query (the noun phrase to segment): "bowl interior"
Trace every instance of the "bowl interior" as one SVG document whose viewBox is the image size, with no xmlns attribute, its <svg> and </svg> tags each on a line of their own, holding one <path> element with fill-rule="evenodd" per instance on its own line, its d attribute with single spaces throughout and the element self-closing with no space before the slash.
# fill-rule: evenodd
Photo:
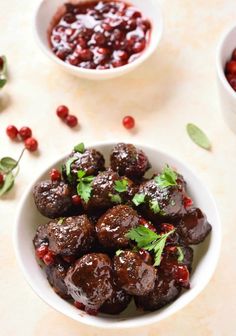
<svg viewBox="0 0 236 336">
<path fill-rule="evenodd" d="M 75 74 L 89 74 L 93 75 L 96 73 L 104 76 L 113 73 L 125 72 L 125 70 L 131 69 L 140 63 L 150 55 L 155 49 L 161 37 L 163 26 L 161 11 L 157 1 L 155 0 L 149 0 L 147 3 L 142 0 L 132 0 L 127 2 L 132 4 L 141 10 L 145 17 L 149 18 L 152 23 L 152 31 L 151 35 L 150 42 L 142 54 L 134 61 L 129 64 L 117 68 L 105 70 L 87 69 L 76 67 L 66 63 L 55 56 L 51 49 L 49 45 L 48 38 L 48 30 L 51 24 L 52 19 L 57 11 L 67 0 L 43 0 L 40 4 L 36 11 L 35 16 L 35 27 L 36 35 L 41 47 L 46 54 L 52 59 L 65 68 L 69 71 Z M 77 3 L 80 1 L 86 2 L 91 0 L 70 0 L 69 2 L 73 3 Z"/>
<path fill-rule="evenodd" d="M 33 202 L 32 191 L 34 185 L 37 181 L 48 178 L 48 170 L 56 166 L 60 167 L 63 159 L 48 167 L 42 175 L 37 178 L 27 190 L 20 204 L 16 222 L 14 240 L 17 257 L 24 274 L 31 287 L 44 301 L 54 308 L 68 316 L 76 320 L 86 324 L 106 328 L 136 327 L 159 321 L 175 312 L 184 306 L 189 302 L 203 289 L 210 279 L 215 268 L 219 253 L 220 245 L 220 223 L 215 203 L 206 187 L 188 167 L 174 158 L 157 150 L 143 146 L 137 146 L 143 149 L 148 156 L 153 167 L 153 171 L 158 171 L 167 163 L 171 166 L 175 167 L 184 177 L 187 183 L 189 193 L 197 206 L 201 208 L 206 214 L 213 228 L 212 232 L 208 239 L 202 244 L 195 248 L 194 265 L 191 277 L 191 289 L 182 293 L 182 295 L 173 303 L 160 310 L 153 312 L 141 313 L 137 311 L 135 307 L 131 305 L 121 314 L 117 316 L 104 315 L 100 315 L 96 317 L 88 315 L 80 311 L 56 295 L 50 286 L 43 271 L 36 262 L 32 240 L 35 234 L 36 229 L 39 224 L 46 223 L 47 219 L 39 214 Z M 108 144 L 101 144 L 90 146 L 102 152 L 106 159 L 106 164 L 108 165 L 108 159 L 114 143 Z"/>
</svg>

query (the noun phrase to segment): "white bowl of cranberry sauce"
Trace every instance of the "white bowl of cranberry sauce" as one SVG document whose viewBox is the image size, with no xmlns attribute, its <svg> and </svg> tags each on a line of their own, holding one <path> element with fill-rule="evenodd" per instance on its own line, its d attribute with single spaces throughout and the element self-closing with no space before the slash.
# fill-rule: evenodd
<svg viewBox="0 0 236 336">
<path fill-rule="evenodd" d="M 234 24 L 227 32 L 223 34 L 218 47 L 216 60 L 217 74 L 218 86 L 220 98 L 221 107 L 224 118 L 226 122 L 232 131 L 236 133 L 236 27 Z"/>
<path fill-rule="evenodd" d="M 55 62 L 63 69 L 79 77 L 91 79 L 106 79 L 122 75 L 130 71 L 135 68 L 148 58 L 155 50 L 160 40 L 162 34 L 163 26 L 161 10 L 156 0 L 142 1 L 144 0 L 133 0 L 131 4 L 122 0 L 116 0 L 112 1 L 104 0 L 100 1 L 96 0 L 69 1 L 61 0 L 44 0 L 40 4 L 36 11 L 35 18 L 35 28 L 37 39 L 42 50 Z"/>
<path fill-rule="evenodd" d="M 197 296 L 208 283 L 214 271 L 219 256 L 221 236 L 220 221 L 214 200 L 203 182 L 183 163 L 169 155 L 151 147 L 127 144 L 101 143 L 85 148 L 83 144 L 77 145 L 69 156 L 63 158 L 46 168 L 42 174 L 32 182 L 21 201 L 17 216 L 14 235 L 14 241 L 17 257 L 22 270 L 28 282 L 35 292 L 47 303 L 60 312 L 84 324 L 105 328 L 133 328 L 157 322 L 180 310 Z"/>
</svg>

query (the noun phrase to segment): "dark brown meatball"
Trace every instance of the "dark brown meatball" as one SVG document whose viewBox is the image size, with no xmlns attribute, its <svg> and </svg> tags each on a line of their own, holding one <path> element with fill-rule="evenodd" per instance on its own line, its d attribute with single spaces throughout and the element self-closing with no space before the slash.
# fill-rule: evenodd
<svg viewBox="0 0 236 336">
<path fill-rule="evenodd" d="M 34 244 L 36 248 L 40 246 L 43 242 L 47 242 L 50 250 L 55 254 L 59 254 L 64 256 L 79 255 L 86 253 L 90 250 L 94 240 L 94 227 L 91 223 L 86 215 L 63 218 L 51 221 L 45 225 L 40 226 L 37 231 L 36 235 L 34 239 Z"/>
<path fill-rule="evenodd" d="M 57 257 L 54 261 L 54 263 L 45 267 L 46 275 L 47 273 L 47 278 L 54 290 L 59 296 L 65 299 L 69 299 L 71 297 L 68 293 L 68 291 L 64 281 L 66 275 L 69 268 L 69 264 L 68 264 L 60 258 Z"/>
<path fill-rule="evenodd" d="M 75 185 L 77 184 L 77 174 L 79 170 L 82 170 L 86 172 L 86 176 L 88 176 L 93 175 L 93 176 L 97 175 L 99 171 L 105 170 L 104 166 L 105 162 L 103 155 L 99 152 L 94 149 L 87 149 L 82 153 L 74 151 L 72 152 L 65 163 L 62 167 L 62 171 L 64 179 L 70 184 Z M 68 175 L 68 167 L 70 168 L 69 171 L 70 172 Z"/>
<path fill-rule="evenodd" d="M 151 167 L 148 159 L 142 150 L 137 149 L 134 145 L 130 144 L 119 143 L 113 148 L 110 159 L 111 163 L 111 168 L 119 173 L 119 175 L 124 175 L 132 179 L 141 178 L 150 167 Z"/>
<path fill-rule="evenodd" d="M 106 209 L 113 206 L 114 204 L 112 200 L 112 195 L 116 194 L 116 192 L 114 188 L 115 186 L 115 181 L 121 180 L 118 174 L 110 169 L 108 169 L 104 172 L 100 172 L 95 178 L 92 183 L 92 194 L 87 204 L 83 202 L 84 207 L 89 210 L 100 209 Z"/>
<path fill-rule="evenodd" d="M 179 223 L 177 230 L 184 242 L 188 245 L 194 244 L 198 244 L 203 241 L 210 232 L 212 228 L 210 224 L 209 224 L 205 215 L 199 208 L 192 208 L 183 216 Z"/>
<path fill-rule="evenodd" d="M 129 294 L 134 295 L 145 295 L 149 293 L 154 287 L 156 276 L 156 269 L 152 266 L 149 265 L 144 262 L 140 255 L 134 252 L 130 251 L 122 251 L 119 255 L 114 257 L 114 267 L 115 275 L 117 280 L 117 284 L 122 288 Z"/>
<path fill-rule="evenodd" d="M 122 311 L 126 309 L 129 304 L 131 300 L 131 296 L 128 294 L 122 289 L 114 285 L 113 287 L 113 291 L 111 296 L 108 300 L 104 301 L 106 302 L 101 306 L 100 311 L 104 313 L 113 315 L 121 313 Z"/>
<path fill-rule="evenodd" d="M 66 276 L 65 281 L 69 293 L 73 298 L 74 300 L 79 302 L 87 308 L 96 310 L 100 308 L 105 301 L 111 297 L 113 289 L 112 264 L 110 258 L 106 254 L 98 253 L 91 253 L 84 256 L 78 260 L 72 268 L 70 268 Z"/>
<path fill-rule="evenodd" d="M 68 211 L 71 206 L 71 194 L 69 186 L 64 181 L 57 182 L 53 182 L 48 180 L 37 183 L 34 188 L 33 193 L 35 203 L 40 213 L 45 216 L 49 218 L 56 218 L 64 215 Z"/>
<path fill-rule="evenodd" d="M 98 221 L 96 225 L 96 230 L 99 241 L 104 247 L 114 249 L 124 248 L 129 246 L 129 239 L 125 236 L 129 231 L 139 225 L 139 218 L 138 214 L 135 210 L 130 207 L 126 205 L 117 205 L 107 211 Z"/>
<path fill-rule="evenodd" d="M 161 274 L 157 276 L 154 289 L 148 294 L 144 296 L 138 296 L 134 297 L 136 305 L 140 308 L 144 309 L 146 311 L 153 311 L 161 308 L 167 304 L 177 299 L 181 292 L 181 287 L 177 284 L 176 283 L 174 279 L 167 277 L 163 276 Z"/>
<path fill-rule="evenodd" d="M 165 188 L 160 188 L 154 179 L 153 179 L 141 184 L 139 190 L 139 194 L 145 194 L 145 204 L 142 206 L 147 217 L 151 219 L 172 219 L 179 218 L 185 213 L 184 202 L 184 195 L 182 187 L 183 186 L 179 187 L 178 185 Z M 155 211 L 153 205 L 158 204 L 160 211 Z"/>
</svg>

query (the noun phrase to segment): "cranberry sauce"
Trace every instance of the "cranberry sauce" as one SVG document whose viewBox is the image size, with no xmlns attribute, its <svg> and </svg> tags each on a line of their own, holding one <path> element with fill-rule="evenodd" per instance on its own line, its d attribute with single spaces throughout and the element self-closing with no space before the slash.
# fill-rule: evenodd
<svg viewBox="0 0 236 336">
<path fill-rule="evenodd" d="M 236 90 L 236 50 L 235 48 L 232 54 L 231 59 L 226 63 L 225 70 L 225 74 L 227 79 L 229 83 L 235 92 Z"/>
<path fill-rule="evenodd" d="M 49 37 L 51 47 L 55 55 L 67 63 L 83 68 L 92 69 L 106 69 L 119 67 L 124 65 L 130 63 L 140 56 L 149 41 L 151 30 L 151 24 L 149 20 L 145 19 L 140 11 L 132 6 L 121 1 L 91 1 L 74 5 L 70 4 L 65 4 L 65 12 L 56 22 L 50 32 Z"/>
</svg>

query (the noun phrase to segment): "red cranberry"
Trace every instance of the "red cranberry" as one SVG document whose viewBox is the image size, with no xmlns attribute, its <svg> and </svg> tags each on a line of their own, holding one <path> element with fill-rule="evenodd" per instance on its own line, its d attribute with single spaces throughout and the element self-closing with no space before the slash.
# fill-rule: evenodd
<svg viewBox="0 0 236 336">
<path fill-rule="evenodd" d="M 68 107 L 64 105 L 61 105 L 57 107 L 56 112 L 58 117 L 62 119 L 65 119 L 68 115 L 69 111 Z"/>
<path fill-rule="evenodd" d="M 82 49 L 78 54 L 79 57 L 84 61 L 88 61 L 92 60 L 93 56 L 93 54 L 91 50 L 89 49 Z"/>
<path fill-rule="evenodd" d="M 142 52 L 145 48 L 146 44 L 145 41 L 138 41 L 140 42 L 136 42 L 133 47 L 133 51 L 134 53 L 138 53 Z"/>
<path fill-rule="evenodd" d="M 94 40 L 98 46 L 99 46 L 103 45 L 106 41 L 105 36 L 101 33 L 96 33 L 94 36 Z"/>
<path fill-rule="evenodd" d="M 80 36 L 77 38 L 77 42 L 78 44 L 76 48 L 77 52 L 80 52 L 82 48 L 83 49 L 86 49 L 87 45 L 87 41 L 82 37 Z"/>
<path fill-rule="evenodd" d="M 112 66 L 115 68 L 120 67 L 124 65 L 125 65 L 126 62 L 125 62 L 121 60 L 115 60 L 112 62 Z"/>
<path fill-rule="evenodd" d="M 14 139 L 17 137 L 18 133 L 18 129 L 13 125 L 9 125 L 6 130 L 6 132 L 9 138 Z"/>
<path fill-rule="evenodd" d="M 4 180 L 4 176 L 1 172 L 0 174 L 0 186 L 3 184 Z"/>
<path fill-rule="evenodd" d="M 88 307 L 85 307 L 85 312 L 90 315 L 92 316 L 96 316 L 98 313 L 99 312 L 95 309 L 92 309 Z"/>
<path fill-rule="evenodd" d="M 80 205 L 81 203 L 81 197 L 78 195 L 73 195 L 72 198 L 72 203 L 75 205 Z"/>
<path fill-rule="evenodd" d="M 156 232 L 156 229 L 152 223 L 143 218 L 140 218 L 139 223 L 140 225 L 144 226 L 150 230 Z"/>
<path fill-rule="evenodd" d="M 186 198 L 185 196 L 183 201 L 184 203 L 184 207 L 187 208 L 193 205 L 193 203 L 192 199 L 186 196 Z"/>
<path fill-rule="evenodd" d="M 106 23 L 105 22 L 102 26 L 102 29 L 103 27 L 104 31 L 108 31 L 108 32 L 112 30 L 113 29 L 110 24 Z"/>
<path fill-rule="evenodd" d="M 66 23 L 72 23 L 76 21 L 76 17 L 71 13 L 67 13 L 66 15 L 65 13 L 64 20 Z"/>
<path fill-rule="evenodd" d="M 69 127 L 73 128 L 74 127 L 78 124 L 78 120 L 76 116 L 72 115 L 68 115 L 66 118 L 66 123 Z"/>
<path fill-rule="evenodd" d="M 184 287 L 189 288 L 189 273 L 188 268 L 184 265 L 178 265 L 176 273 L 176 281 L 177 281 Z"/>
<path fill-rule="evenodd" d="M 36 256 L 40 259 L 43 259 L 44 257 L 48 252 L 48 246 L 44 245 L 41 245 L 41 246 L 37 248 L 35 252 L 36 252 Z"/>
<path fill-rule="evenodd" d="M 228 81 L 232 88 L 236 91 L 236 75 L 235 75 L 230 74 L 226 75 Z"/>
<path fill-rule="evenodd" d="M 175 228 L 172 224 L 166 223 L 162 223 L 161 226 L 161 231 L 162 229 L 163 233 L 167 233 L 175 229 Z"/>
<path fill-rule="evenodd" d="M 97 50 L 99 54 L 104 55 L 105 55 L 109 54 L 109 50 L 106 48 L 98 48 L 98 50 Z"/>
<path fill-rule="evenodd" d="M 126 116 L 125 118 L 124 116 L 122 123 L 123 121 L 123 126 L 127 129 L 132 129 L 135 125 L 135 121 L 133 117 L 131 116 Z"/>
<path fill-rule="evenodd" d="M 4 61 L 2 57 L 0 57 L 0 70 L 2 70 L 4 63 Z"/>
<path fill-rule="evenodd" d="M 54 254 L 49 250 L 47 254 L 43 257 L 43 260 L 46 265 L 50 265 L 54 263 Z"/>
<path fill-rule="evenodd" d="M 52 181 L 60 181 L 61 179 L 61 174 L 59 170 L 54 168 L 53 168 L 50 173 L 51 182 Z"/>
<path fill-rule="evenodd" d="M 68 55 L 67 61 L 72 65 L 77 66 L 79 63 L 79 57 L 74 55 L 70 55 L 69 57 Z"/>
<path fill-rule="evenodd" d="M 25 148 L 30 151 L 32 152 L 36 151 L 38 147 L 38 143 L 36 139 L 32 137 L 28 138 L 27 138 L 24 143 L 25 144 Z"/>
<path fill-rule="evenodd" d="M 85 309 L 85 305 L 84 304 L 79 302 L 80 301 L 74 301 L 74 305 L 77 309 L 84 310 Z"/>
<path fill-rule="evenodd" d="M 58 49 L 60 50 L 56 51 L 56 56 L 62 60 L 66 60 L 65 59 L 68 54 L 68 50 L 62 49 Z"/>
<path fill-rule="evenodd" d="M 30 128 L 25 126 L 26 127 L 22 127 L 19 131 L 19 134 L 22 140 L 26 140 L 28 138 L 32 136 L 32 132 Z"/>
<path fill-rule="evenodd" d="M 236 76 L 236 61 L 232 60 L 232 61 L 227 62 L 226 67 L 226 73 L 235 74 Z"/>
</svg>

